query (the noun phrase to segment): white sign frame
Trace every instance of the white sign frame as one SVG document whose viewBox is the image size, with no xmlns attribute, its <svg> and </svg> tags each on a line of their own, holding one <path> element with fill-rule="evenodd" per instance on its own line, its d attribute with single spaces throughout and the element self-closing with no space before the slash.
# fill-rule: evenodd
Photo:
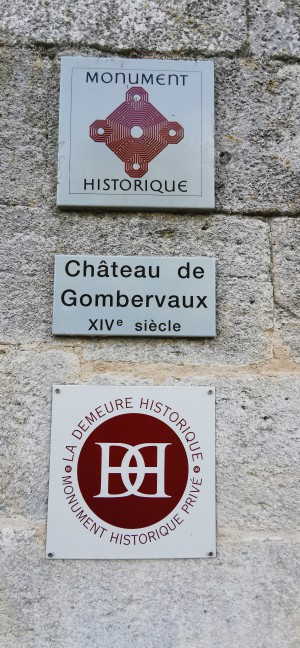
<svg viewBox="0 0 300 648">
<path fill-rule="evenodd" d="M 124 559 L 179 558 L 213 558 L 216 554 L 215 479 L 215 389 L 209 386 L 178 386 L 174 387 L 55 385 L 53 391 L 52 428 L 46 555 L 52 559 Z M 108 423 L 113 431 L 123 415 L 123 426 L 128 414 L 142 414 L 146 416 L 151 429 L 158 425 L 166 424 L 175 443 L 179 444 L 187 459 L 188 471 L 183 493 L 175 507 L 166 517 L 155 524 L 138 529 L 119 527 L 99 519 L 87 504 L 79 487 L 78 462 L 82 456 L 82 449 L 93 434 L 101 432 Z M 175 475 L 176 481 L 183 469 L 181 463 L 176 466 Z M 97 412 L 102 421 L 90 419 L 92 411 Z M 114 511 L 113 505 L 119 498 L 109 500 L 109 511 Z M 142 501 L 146 507 L 152 497 L 147 495 Z M 138 442 L 143 442 L 143 428 Z M 129 541 L 124 541 L 125 536 L 131 537 Z M 151 542 L 155 532 L 156 542 Z M 88 420 L 91 424 L 87 430 Z M 88 482 L 91 474 L 89 470 Z M 158 505 L 161 499 L 159 494 Z"/>
<path fill-rule="evenodd" d="M 53 318 L 53 334 L 58 335 L 168 337 L 215 337 L 216 330 L 215 259 L 210 257 L 165 257 L 74 255 L 55 255 L 55 268 Z"/>
<path fill-rule="evenodd" d="M 62 56 L 61 67 L 57 206 L 62 207 L 92 207 L 149 210 L 213 210 L 215 205 L 214 191 L 214 61 L 199 61 L 104 58 L 75 56 Z M 148 156 L 153 142 L 153 157 L 148 163 L 148 170 L 141 176 L 131 175 L 140 171 L 125 170 L 125 157 L 129 155 L 118 147 L 119 135 L 110 135 L 117 140 L 99 141 L 100 129 L 93 126 L 108 119 L 127 99 L 131 88 L 142 88 L 149 106 L 165 119 L 173 134 L 172 123 L 180 129 L 181 141 L 165 143 L 162 151 L 156 137 L 165 138 L 162 134 L 152 133 L 153 140 L 141 141 L 144 156 Z M 130 144 L 130 155 L 138 151 L 136 142 L 141 136 L 134 134 Z M 110 120 L 108 128 L 118 133 L 118 125 L 112 125 Z M 144 128 L 152 122 L 147 118 Z M 144 129 L 141 137 L 147 137 Z"/>
</svg>

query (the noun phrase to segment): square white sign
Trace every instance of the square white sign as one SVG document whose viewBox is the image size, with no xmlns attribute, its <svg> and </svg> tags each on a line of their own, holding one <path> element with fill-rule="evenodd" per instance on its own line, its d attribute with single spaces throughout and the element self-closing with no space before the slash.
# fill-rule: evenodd
<svg viewBox="0 0 300 648">
<path fill-rule="evenodd" d="M 214 73 L 213 61 L 195 61 L 145 60 L 67 56 L 61 59 L 61 74 L 57 204 L 62 207 L 77 206 L 134 209 L 212 209 L 214 205 Z"/>
<path fill-rule="evenodd" d="M 90 386 L 62 386 L 54 386 L 47 536 L 47 557 L 52 558 L 96 559 L 187 558 L 214 557 L 216 552 L 215 495 L 215 393 L 212 387 Z"/>
</svg>

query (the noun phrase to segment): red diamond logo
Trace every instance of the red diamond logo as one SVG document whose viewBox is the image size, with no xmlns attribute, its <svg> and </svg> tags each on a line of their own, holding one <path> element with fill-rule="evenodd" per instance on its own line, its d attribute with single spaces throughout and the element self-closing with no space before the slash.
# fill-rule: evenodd
<svg viewBox="0 0 300 648">
<path fill-rule="evenodd" d="M 126 92 L 126 100 L 118 107 L 104 120 L 95 120 L 90 127 L 90 137 L 96 142 L 104 142 L 125 164 L 125 171 L 131 177 L 140 179 L 148 170 L 148 163 L 170 144 L 177 144 L 184 138 L 184 128 L 177 122 L 169 122 L 148 100 L 148 93 L 141 87 L 132 88 Z"/>
</svg>

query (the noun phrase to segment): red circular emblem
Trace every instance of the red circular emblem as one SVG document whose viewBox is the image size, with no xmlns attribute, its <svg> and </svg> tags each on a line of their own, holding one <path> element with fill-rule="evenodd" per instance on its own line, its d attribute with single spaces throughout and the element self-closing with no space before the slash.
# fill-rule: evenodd
<svg viewBox="0 0 300 648">
<path fill-rule="evenodd" d="M 77 471 L 79 488 L 86 503 L 96 516 L 113 526 L 129 529 L 138 529 L 158 523 L 171 513 L 179 502 L 187 486 L 188 472 L 188 461 L 185 449 L 179 437 L 166 423 L 152 416 L 136 413 L 118 415 L 104 422 L 95 429 L 86 440 L 79 454 Z"/>
</svg>

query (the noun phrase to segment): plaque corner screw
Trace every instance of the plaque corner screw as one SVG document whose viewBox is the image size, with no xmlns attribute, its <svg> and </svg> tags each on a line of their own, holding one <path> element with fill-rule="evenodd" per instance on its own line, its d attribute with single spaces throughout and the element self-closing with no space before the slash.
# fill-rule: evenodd
<svg viewBox="0 0 300 648">
<path fill-rule="evenodd" d="M 55 391 L 56 394 L 58 394 L 62 391 L 58 388 L 56 388 Z"/>
<path fill-rule="evenodd" d="M 213 390 L 211 389 L 209 389 L 208 392 L 209 395 L 212 395 L 213 394 Z"/>
<path fill-rule="evenodd" d="M 47 555 L 48 555 L 48 558 L 53 558 L 54 557 L 54 553 L 53 552 L 49 552 Z"/>
</svg>

